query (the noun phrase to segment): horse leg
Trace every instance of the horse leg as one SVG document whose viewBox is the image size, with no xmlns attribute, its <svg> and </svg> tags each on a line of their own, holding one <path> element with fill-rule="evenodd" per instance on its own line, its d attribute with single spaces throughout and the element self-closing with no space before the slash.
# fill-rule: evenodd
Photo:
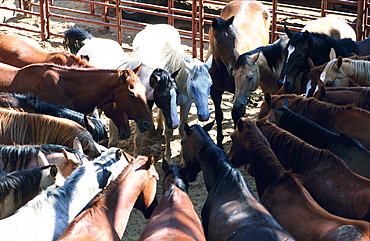
<svg viewBox="0 0 370 241">
<path fill-rule="evenodd" d="M 141 133 L 137 124 L 136 125 L 134 140 L 134 147 L 133 156 L 136 157 L 141 153 L 142 137 L 143 134 Z"/>
<path fill-rule="evenodd" d="M 157 117 L 156 116 L 157 126 L 157 135 L 162 135 L 164 128 L 164 117 L 161 109 L 158 108 Z"/>
<path fill-rule="evenodd" d="M 188 117 L 190 110 L 192 102 L 190 99 L 185 103 L 186 104 L 180 105 L 180 122 L 179 131 L 181 138 L 182 139 L 185 135 L 184 127 L 187 122 L 188 124 Z M 180 156 L 180 160 L 181 158 L 180 165 L 183 166 L 184 166 L 185 162 L 182 155 L 182 149 L 181 147 Z"/>
<path fill-rule="evenodd" d="M 113 147 L 117 146 L 118 142 L 118 129 L 116 125 L 115 125 L 111 119 L 109 119 L 109 126 L 108 124 L 109 132 L 109 141 L 108 145 L 109 147 Z"/>
<path fill-rule="evenodd" d="M 211 92 L 210 94 L 212 99 L 214 103 L 215 111 L 215 116 L 217 128 L 217 146 L 223 149 L 223 147 L 222 142 L 224 137 L 222 133 L 222 127 L 223 113 L 221 107 L 222 95 L 223 91 L 219 91 L 211 87 Z"/>
<path fill-rule="evenodd" d="M 173 134 L 173 129 L 168 128 L 167 125 L 164 125 L 165 135 L 165 157 L 167 161 L 171 164 L 173 164 L 171 158 L 171 148 L 170 144 Z M 163 124 L 163 121 L 162 122 Z"/>
</svg>

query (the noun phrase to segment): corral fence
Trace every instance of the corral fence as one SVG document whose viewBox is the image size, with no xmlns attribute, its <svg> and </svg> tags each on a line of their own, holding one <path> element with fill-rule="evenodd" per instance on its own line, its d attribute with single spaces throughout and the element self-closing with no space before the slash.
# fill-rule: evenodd
<svg viewBox="0 0 370 241">
<path fill-rule="evenodd" d="M 100 26 L 105 30 L 109 28 L 116 30 L 117 42 L 122 43 L 122 30 L 129 30 L 141 31 L 153 17 L 159 18 L 178 29 L 182 39 L 191 41 L 193 57 L 197 56 L 203 59 L 205 46 L 208 42 L 208 36 L 207 31 L 214 17 L 219 17 L 220 10 L 228 3 L 219 1 L 207 0 L 134 0 L 130 1 L 120 0 L 102 0 L 98 1 L 82 0 L 38 0 L 38 2 L 31 2 L 31 0 L 19 0 L 13 7 L 5 4 L 7 0 L 3 0 L 0 10 L 20 14 L 35 16 L 39 18 L 39 29 L 29 29 L 21 27 L 6 21 L 0 22 L 0 26 L 8 27 L 38 33 L 43 41 L 52 36 L 64 37 L 61 33 L 54 32 L 49 21 L 61 19 L 68 21 L 87 23 Z M 358 41 L 369 36 L 370 25 L 369 14 L 370 0 L 322 0 L 312 1 L 296 0 L 284 1 L 272 0 L 262 2 L 269 7 L 272 17 L 270 32 L 272 43 L 282 31 L 285 23 L 291 30 L 300 31 L 303 25 L 288 20 L 297 19 L 304 21 L 313 20 L 323 16 L 333 15 L 344 18 L 355 29 Z M 67 2 L 75 2 L 77 7 L 67 7 Z M 186 27 L 176 26 L 177 22 L 186 23 L 181 25 Z M 310 2 L 309 7 L 305 3 Z"/>
</svg>

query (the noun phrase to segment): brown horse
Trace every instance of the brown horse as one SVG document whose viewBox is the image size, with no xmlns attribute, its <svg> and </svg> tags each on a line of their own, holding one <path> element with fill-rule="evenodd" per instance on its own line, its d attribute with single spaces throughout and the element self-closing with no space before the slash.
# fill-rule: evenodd
<svg viewBox="0 0 370 241">
<path fill-rule="evenodd" d="M 89 113 L 93 111 L 95 107 L 101 108 L 107 117 L 112 119 L 119 129 L 120 136 L 125 134 L 123 130 L 127 130 L 127 119 L 126 112 L 129 119 L 134 119 L 137 123 L 141 132 L 147 131 L 153 123 L 151 112 L 147 103 L 144 87 L 136 73 L 140 71 L 141 65 L 133 70 L 86 69 L 71 67 L 59 66 L 52 64 L 33 64 L 20 69 L 4 64 L 0 64 L 0 91 L 7 92 L 13 92 L 23 94 L 32 93 L 42 101 L 63 106 L 84 113 Z"/>
<path fill-rule="evenodd" d="M 90 133 L 84 128 L 72 120 L 50 116 L 48 115 L 36 114 L 0 108 L 0 144 L 7 145 L 12 145 L 15 143 L 20 145 L 41 144 L 54 144 L 66 146 L 73 148 L 75 139 L 78 138 L 82 145 L 85 154 L 89 156 L 90 158 L 97 157 L 100 153 Z"/>
<path fill-rule="evenodd" d="M 89 68 L 93 66 L 88 65 L 87 60 L 83 59 L 65 51 L 61 51 L 51 52 L 45 49 L 41 48 L 39 44 L 34 40 L 30 38 L 18 35 L 12 34 L 0 34 L 0 62 L 14 66 L 20 68 L 30 64 L 39 63 L 54 63 L 59 65 L 70 66 L 75 66 L 85 68 Z"/>
<path fill-rule="evenodd" d="M 257 199 L 244 179 L 240 171 L 232 167 L 230 162 L 223 150 L 216 146 L 206 132 L 212 127 L 208 124 L 203 128 L 198 125 L 189 126 L 185 124 L 185 130 L 186 134 L 182 141 L 182 152 L 185 162 L 186 174 L 189 181 L 195 181 L 198 173 L 202 170 L 204 180 L 208 193 L 207 198 L 202 210 L 202 223 L 207 240 L 211 241 L 216 240 L 246 240 L 246 236 L 250 240 L 258 241 L 261 240 L 294 240 L 291 235 L 284 231 L 263 205 Z"/>
<path fill-rule="evenodd" d="M 266 116 L 271 108 L 275 108 L 279 106 L 284 105 L 293 111 L 304 116 L 325 128 L 333 132 L 340 134 L 345 134 L 357 140 L 366 148 L 370 151 L 370 112 L 353 106 L 340 106 L 320 101 L 313 97 L 307 98 L 292 94 L 276 95 L 272 95 L 266 94 L 259 113 L 259 118 Z"/>
<path fill-rule="evenodd" d="M 125 230 L 131 211 L 135 205 L 139 209 L 143 211 L 144 215 L 148 218 L 153 211 L 157 203 L 155 196 L 158 174 L 155 169 L 154 164 L 155 160 L 153 155 L 148 157 L 139 156 L 135 159 L 131 159 L 120 175 L 108 185 L 108 187 L 92 200 L 87 209 L 82 212 L 72 221 L 58 240 L 81 240 L 85 241 L 92 240 L 120 240 Z"/>
<path fill-rule="evenodd" d="M 370 180 L 359 175 L 350 170 L 344 161 L 326 149 L 319 149 L 312 146 L 286 131 L 269 122 L 265 122 L 261 119 L 258 124 L 261 131 L 270 143 L 271 148 L 286 170 L 292 169 L 293 172 L 302 176 L 303 185 L 309 192 L 318 204 L 331 213 L 346 218 L 370 221 Z"/>
<path fill-rule="evenodd" d="M 318 99 L 318 100 L 339 105 L 347 105 L 352 104 L 360 108 L 370 111 L 370 87 L 327 87 L 321 86 L 312 96 Z"/>
<path fill-rule="evenodd" d="M 191 240 L 206 241 L 201 223 L 192 203 L 187 193 L 188 187 L 188 182 L 180 166 L 176 164 L 169 165 L 165 158 L 162 162 L 162 168 L 165 174 L 165 176 L 162 182 L 162 198 L 149 220 L 139 240 L 149 241 L 150 240 L 154 241 L 159 240 Z"/>
<path fill-rule="evenodd" d="M 223 139 L 221 122 L 223 118 L 221 106 L 223 92 L 228 91 L 235 94 L 233 106 L 232 117 L 235 123 L 239 117 L 244 115 L 248 97 L 250 96 L 250 93 L 242 93 L 242 89 L 243 82 L 235 83 L 232 73 L 233 68 L 239 55 L 254 49 L 258 47 L 267 45 L 269 41 L 270 15 L 268 10 L 261 2 L 255 1 L 230 1 L 224 8 L 221 13 L 221 18 L 214 18 L 211 27 L 209 31 L 210 45 L 208 53 L 208 57 L 212 55 L 212 65 L 209 71 L 212 78 L 213 83 L 211 87 L 211 97 L 214 103 L 217 126 L 217 145 L 221 148 Z"/>
<path fill-rule="evenodd" d="M 233 157 L 231 161 L 237 165 L 250 163 L 256 183 L 259 196 L 261 202 L 269 211 L 284 229 L 290 233 L 298 240 L 332 241 L 353 240 L 369 240 L 370 236 L 370 226 L 368 222 L 342 218 L 331 214 L 318 205 L 301 183 L 297 176 L 291 172 L 285 170 L 275 155 L 266 139 L 256 125 L 255 121 L 248 119 L 240 119 L 237 123 L 236 129 L 232 134 L 232 145 L 230 149 L 230 153 Z"/>
</svg>

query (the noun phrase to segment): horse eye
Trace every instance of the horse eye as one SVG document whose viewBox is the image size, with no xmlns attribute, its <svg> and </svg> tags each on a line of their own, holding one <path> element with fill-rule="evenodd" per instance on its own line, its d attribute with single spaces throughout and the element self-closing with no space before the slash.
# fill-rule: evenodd
<svg viewBox="0 0 370 241">
<path fill-rule="evenodd" d="M 135 98 L 135 94 L 132 92 L 130 92 L 130 97 Z"/>
</svg>

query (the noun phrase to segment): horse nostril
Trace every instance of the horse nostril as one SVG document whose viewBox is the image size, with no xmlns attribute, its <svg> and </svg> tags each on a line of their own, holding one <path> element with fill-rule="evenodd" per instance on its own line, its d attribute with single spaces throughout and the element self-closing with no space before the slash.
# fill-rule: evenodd
<svg viewBox="0 0 370 241">
<path fill-rule="evenodd" d="M 142 123 L 142 127 L 146 130 L 147 130 L 151 127 L 152 123 L 153 122 L 147 121 L 143 121 Z"/>
<path fill-rule="evenodd" d="M 202 121 L 208 121 L 210 115 L 203 115 L 199 114 L 198 117 L 199 120 Z"/>
</svg>

